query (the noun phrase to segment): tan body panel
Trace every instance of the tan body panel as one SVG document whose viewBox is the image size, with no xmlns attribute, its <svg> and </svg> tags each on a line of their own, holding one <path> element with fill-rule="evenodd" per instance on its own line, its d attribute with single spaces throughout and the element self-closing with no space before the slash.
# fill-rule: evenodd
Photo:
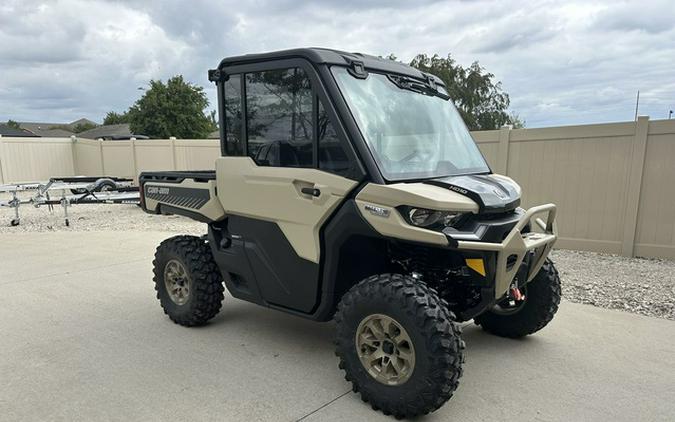
<svg viewBox="0 0 675 422">
<path fill-rule="evenodd" d="M 201 182 L 197 182 L 191 179 L 186 179 L 179 183 L 170 183 L 150 181 L 146 182 L 143 187 L 144 191 L 145 207 L 149 210 L 156 210 L 159 203 L 201 214 L 211 221 L 217 221 L 225 218 L 225 212 L 216 194 L 216 181 L 212 180 Z M 164 189 L 168 189 L 169 195 L 162 193 L 167 191 Z"/>
<path fill-rule="evenodd" d="M 439 232 L 413 226 L 407 223 L 394 207 L 406 205 L 437 210 L 468 212 L 477 213 L 480 207 L 472 200 L 456 192 L 436 186 L 419 183 L 403 183 L 384 185 L 368 183 L 355 198 L 361 214 L 372 227 L 382 235 L 407 240 L 444 246 L 449 245 L 446 236 Z M 368 205 L 379 207 L 388 212 L 387 217 L 373 213 L 366 208 Z"/>
<path fill-rule="evenodd" d="M 320 246 L 319 231 L 322 225 L 343 199 L 358 183 L 349 179 L 312 168 L 288 168 L 259 166 L 249 157 L 220 157 L 216 161 L 218 196 L 226 213 L 275 222 L 282 231 L 298 256 L 318 264 L 320 257 Z M 321 195 L 317 197 L 302 193 L 301 188 L 311 188 L 320 189 Z"/>
<path fill-rule="evenodd" d="M 394 207 L 402 205 L 408 205 L 436 210 L 469 212 L 477 213 L 479 209 L 479 205 L 469 198 L 456 192 L 441 187 L 417 182 L 419 183 L 401 183 L 385 185 L 370 183 L 365 186 L 357 195 L 357 199 L 367 202 Z"/>
</svg>

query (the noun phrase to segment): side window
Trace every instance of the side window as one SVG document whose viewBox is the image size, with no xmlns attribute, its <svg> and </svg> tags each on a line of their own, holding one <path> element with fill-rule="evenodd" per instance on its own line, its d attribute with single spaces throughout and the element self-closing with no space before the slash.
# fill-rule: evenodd
<svg viewBox="0 0 675 422">
<path fill-rule="evenodd" d="M 297 68 L 258 72 L 246 74 L 246 100 L 248 153 L 260 166 L 299 167 L 313 167 L 313 130 L 312 107 L 313 100 L 310 80 L 304 70 Z"/>
<path fill-rule="evenodd" d="M 241 89 L 241 75 L 231 75 L 228 80 L 224 82 L 225 116 L 225 150 L 228 156 L 238 156 L 243 155 L 244 146 L 242 138 L 242 113 L 241 106 L 242 102 Z"/>
<path fill-rule="evenodd" d="M 317 129 L 319 150 L 318 151 L 319 169 L 346 177 L 350 177 L 351 165 L 330 119 L 321 102 L 319 100 L 318 119 L 318 125 Z"/>
</svg>

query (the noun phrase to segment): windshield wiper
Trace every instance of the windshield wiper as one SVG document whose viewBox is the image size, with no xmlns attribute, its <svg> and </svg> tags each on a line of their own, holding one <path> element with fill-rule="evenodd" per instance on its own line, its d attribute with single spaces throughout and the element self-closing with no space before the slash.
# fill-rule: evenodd
<svg viewBox="0 0 675 422">
<path fill-rule="evenodd" d="M 387 78 L 399 88 L 430 96 L 435 96 L 447 100 L 451 99 L 448 95 L 438 90 L 430 77 L 426 82 L 415 79 L 402 76 L 388 74 Z"/>
</svg>

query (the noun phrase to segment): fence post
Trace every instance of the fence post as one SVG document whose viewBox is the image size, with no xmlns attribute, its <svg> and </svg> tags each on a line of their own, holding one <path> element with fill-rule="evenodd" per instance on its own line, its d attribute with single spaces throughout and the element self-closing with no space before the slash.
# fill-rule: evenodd
<svg viewBox="0 0 675 422">
<path fill-rule="evenodd" d="M 73 164 L 73 175 L 76 176 L 79 174 L 77 160 L 78 159 L 77 154 L 77 139 L 75 135 L 71 135 L 70 139 L 71 141 L 71 152 Z"/>
<path fill-rule="evenodd" d="M 172 155 L 172 168 L 173 170 L 177 170 L 177 165 L 176 148 L 175 144 L 176 140 L 176 137 L 172 136 L 170 137 L 169 137 L 171 145 Z"/>
<path fill-rule="evenodd" d="M 649 124 L 649 116 L 639 116 L 635 124 L 635 132 L 634 136 L 629 175 L 624 224 L 624 232 L 622 246 L 622 256 L 634 256 L 634 249 L 639 207 L 641 188 L 643 175 Z"/>
<path fill-rule="evenodd" d="M 104 161 L 103 144 L 103 140 L 99 137 L 97 140 L 99 144 L 99 151 L 100 159 L 101 167 L 100 165 L 101 171 L 101 176 L 105 176 L 106 175 Z"/>
<path fill-rule="evenodd" d="M 499 131 L 499 143 L 496 168 L 496 173 L 504 175 L 507 175 L 508 163 L 508 159 L 510 136 L 510 132 L 512 128 L 512 125 L 503 125 Z"/>
<path fill-rule="evenodd" d="M 8 182 L 8 180 L 6 176 L 6 170 L 3 165 L 4 149 L 4 144 L 2 139 L 2 135 L 0 133 L 0 183 L 4 184 L 4 183 Z"/>
<path fill-rule="evenodd" d="M 132 153 L 133 171 L 132 179 L 137 179 L 138 173 L 137 163 L 136 144 L 135 146 L 136 138 L 131 136 L 130 140 L 130 144 Z"/>
</svg>

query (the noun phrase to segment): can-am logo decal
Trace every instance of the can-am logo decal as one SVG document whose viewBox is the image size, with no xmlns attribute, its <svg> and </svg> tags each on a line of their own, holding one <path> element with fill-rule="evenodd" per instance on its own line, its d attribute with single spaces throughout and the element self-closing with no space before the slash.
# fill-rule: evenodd
<svg viewBox="0 0 675 422">
<path fill-rule="evenodd" d="M 162 202 L 163 204 L 192 209 L 199 209 L 207 203 L 210 198 L 210 191 L 206 188 L 177 187 L 173 187 L 150 185 L 145 185 L 145 196 L 147 198 Z"/>
<path fill-rule="evenodd" d="M 146 190 L 147 193 L 150 194 L 169 195 L 170 189 L 167 187 L 148 186 Z"/>
</svg>

